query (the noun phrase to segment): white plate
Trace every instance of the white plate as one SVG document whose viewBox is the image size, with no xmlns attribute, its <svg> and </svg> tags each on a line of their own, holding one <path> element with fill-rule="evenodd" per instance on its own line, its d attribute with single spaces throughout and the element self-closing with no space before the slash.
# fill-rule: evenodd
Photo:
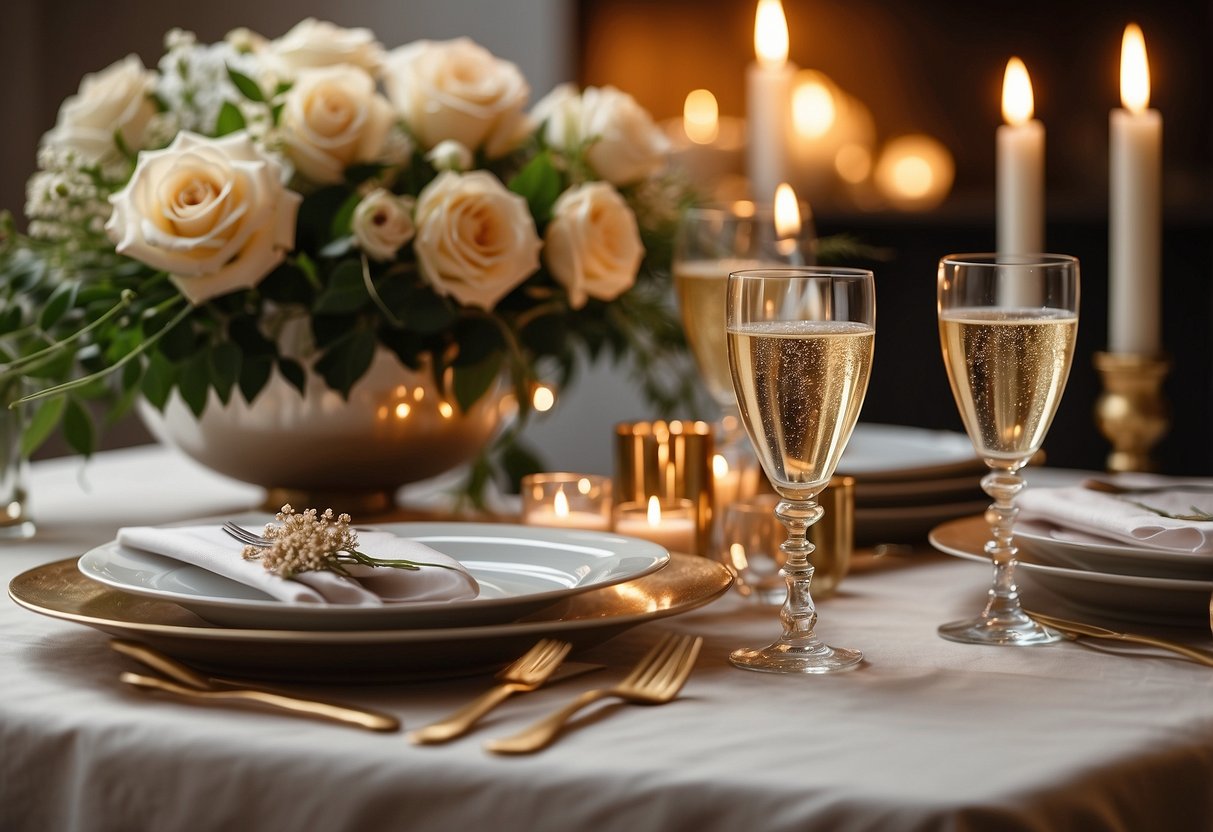
<svg viewBox="0 0 1213 832">
<path fill-rule="evenodd" d="M 856 428 L 837 467 L 837 473 L 855 476 L 861 483 L 891 480 L 936 479 L 981 466 L 969 439 L 961 433 L 902 426 L 859 423 Z"/>
<path fill-rule="evenodd" d="M 1133 576 L 1048 565 L 1037 562 L 1030 552 L 1024 551 L 1016 569 L 1080 610 L 1111 618 L 1163 624 L 1198 624 L 1208 627 L 1210 595 L 1213 591 L 1213 581 Z M 968 517 L 943 524 L 932 530 L 928 539 L 936 549 L 959 558 L 988 564 L 989 560 L 981 548 L 988 537 L 988 527 L 983 517 Z"/>
<path fill-rule="evenodd" d="M 379 629 L 472 626 L 511 621 L 580 592 L 630 580 L 655 571 L 668 563 L 669 553 L 661 546 L 642 540 L 608 533 L 477 523 L 387 523 L 375 528 L 417 540 L 460 561 L 481 585 L 480 596 L 469 601 L 425 602 L 379 606 L 286 604 L 230 579 L 176 560 L 108 543 L 81 556 L 78 569 L 90 578 L 128 592 L 177 603 L 213 623 L 235 627 L 322 630 Z"/>
<path fill-rule="evenodd" d="M 1030 552 L 1039 562 L 1064 567 L 1134 576 L 1191 580 L 1213 580 L 1213 556 L 1191 553 L 1168 552 L 1127 544 L 1060 538 L 1056 536 L 1059 532 L 1045 523 L 1023 522 L 1016 525 L 1015 534 L 1024 549 Z"/>
</svg>

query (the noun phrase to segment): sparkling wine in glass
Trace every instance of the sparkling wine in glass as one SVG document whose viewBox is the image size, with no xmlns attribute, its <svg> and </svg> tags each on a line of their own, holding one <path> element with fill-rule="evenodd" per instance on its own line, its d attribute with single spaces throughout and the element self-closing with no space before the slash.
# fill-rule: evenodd
<svg viewBox="0 0 1213 832">
<path fill-rule="evenodd" d="M 730 660 L 742 668 L 781 673 L 821 673 L 854 668 L 863 658 L 858 650 L 829 647 L 813 633 L 817 615 L 809 590 L 813 569 L 808 560 L 814 546 L 806 539 L 807 529 L 824 515 L 816 497 L 827 485 L 856 424 L 868 384 L 874 339 L 875 298 L 872 272 L 854 269 L 814 268 L 740 271 L 729 276 L 727 302 L 727 343 L 732 379 L 742 419 L 768 479 L 781 498 L 774 511 L 789 533 L 781 549 L 785 556 L 783 571 L 789 594 L 779 614 L 784 628 L 780 639 L 767 647 L 735 651 Z"/>
<path fill-rule="evenodd" d="M 1013 500 L 1025 485 L 1019 472 L 1040 448 L 1060 401 L 1072 362 L 1078 325 L 1079 271 L 1077 259 L 1062 255 L 980 255 L 953 255 L 940 260 L 938 275 L 938 311 L 942 351 L 952 390 L 969 438 L 991 471 L 982 480 L 982 488 L 994 501 L 985 514 L 993 537 L 984 547 L 995 568 L 986 608 L 977 618 L 949 623 L 938 628 L 941 637 L 965 643 L 1023 645 L 1055 642 L 1063 636 L 1036 623 L 1023 612 L 1014 580 L 1016 548 L 1013 542 L 1013 524 L 1018 511 Z"/>
</svg>

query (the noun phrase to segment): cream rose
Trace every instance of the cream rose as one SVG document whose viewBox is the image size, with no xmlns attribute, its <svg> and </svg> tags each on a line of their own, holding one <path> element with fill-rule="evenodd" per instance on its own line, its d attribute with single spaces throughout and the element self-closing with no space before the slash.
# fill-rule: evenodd
<svg viewBox="0 0 1213 832">
<path fill-rule="evenodd" d="M 415 229 L 412 216 L 415 201 L 410 198 L 397 196 L 383 189 L 374 189 L 358 203 L 352 218 L 352 230 L 359 248 L 372 259 L 384 261 L 394 258 L 399 249 L 413 238 Z"/>
<path fill-rule="evenodd" d="M 462 171 L 470 169 L 473 163 L 473 155 L 469 149 L 457 141 L 445 140 L 438 144 L 425 155 L 426 160 L 430 162 L 437 171 Z"/>
<path fill-rule="evenodd" d="M 130 55 L 99 72 L 87 75 L 82 80 L 78 93 L 66 99 L 60 108 L 56 125 L 43 139 L 46 144 L 74 154 L 85 164 L 96 164 L 119 157 L 121 151 L 115 141 L 115 133 L 120 134 L 128 149 L 140 149 L 146 128 L 156 112 L 151 96 L 155 81 L 155 75 L 145 68 L 137 56 Z"/>
<path fill-rule="evenodd" d="M 586 154 L 587 160 L 598 176 L 616 185 L 626 185 L 660 172 L 666 164 L 670 143 L 652 118 L 631 96 L 613 87 L 587 87 L 579 96 L 571 85 L 560 85 L 536 105 L 532 115 L 535 121 L 544 123 L 544 136 L 548 144 L 567 153 L 574 152 L 586 142 L 591 142 Z"/>
<path fill-rule="evenodd" d="M 182 131 L 167 149 L 141 152 L 134 174 L 124 189 L 110 197 L 114 212 L 105 228 L 120 253 L 167 272 L 180 291 L 195 305 L 237 289 L 255 286 L 280 262 L 294 243 L 295 220 L 301 197 L 283 186 L 281 165 L 262 154 L 243 131 L 216 140 Z"/>
<path fill-rule="evenodd" d="M 517 66 L 492 54 L 466 37 L 443 42 L 423 40 L 401 47 L 389 53 L 385 65 L 385 86 L 390 99 L 424 149 L 430 149 L 443 140 L 453 140 L 473 150 L 483 147 L 489 157 L 498 157 L 514 149 L 526 135 L 528 124 L 524 111 L 529 97 L 529 87 Z"/>
<path fill-rule="evenodd" d="M 444 171 L 422 190 L 417 200 L 415 221 L 417 229 L 414 248 L 423 275 L 439 294 L 451 296 L 462 304 L 490 310 L 507 294 L 538 268 L 541 244 L 525 199 L 509 191 L 491 174 L 482 170 L 464 174 Z"/>
<path fill-rule="evenodd" d="M 282 37 L 269 42 L 261 53 L 266 66 L 281 79 L 296 78 L 303 70 L 344 64 L 358 67 L 378 78 L 384 58 L 384 49 L 367 28 L 343 28 L 328 22 L 307 18 L 298 23 Z"/>
<path fill-rule="evenodd" d="M 281 120 L 281 130 L 287 155 L 304 178 L 319 184 L 335 184 L 343 181 L 345 169 L 353 163 L 374 161 L 381 155 L 394 119 L 391 107 L 387 100 L 376 92 L 374 80 L 364 71 L 353 66 L 342 65 L 301 71 L 296 82 L 286 94 Z"/>
<path fill-rule="evenodd" d="M 554 202 L 552 219 L 546 230 L 543 259 L 553 277 L 567 289 L 571 308 L 582 308 L 590 297 L 609 302 L 632 287 L 644 255 L 636 219 L 630 207 L 612 186 L 604 182 L 592 182 L 569 188 Z"/>
</svg>

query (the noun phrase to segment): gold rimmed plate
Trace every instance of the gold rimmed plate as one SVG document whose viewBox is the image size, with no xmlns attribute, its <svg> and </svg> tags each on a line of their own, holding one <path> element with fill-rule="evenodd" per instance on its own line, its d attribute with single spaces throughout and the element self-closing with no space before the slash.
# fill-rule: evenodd
<svg viewBox="0 0 1213 832">
<path fill-rule="evenodd" d="M 637 625 L 692 610 L 721 596 L 732 583 L 732 575 L 721 565 L 705 558 L 675 554 L 664 569 L 627 582 L 587 591 L 514 622 L 487 626 L 353 631 L 228 628 L 211 624 L 175 603 L 134 595 L 83 577 L 73 559 L 46 564 L 18 575 L 9 584 L 9 595 L 16 603 L 35 612 L 91 627 L 111 635 L 140 641 L 209 672 L 252 678 L 319 681 L 390 681 L 476 673 L 508 661 L 530 647 L 538 637 L 553 636 L 569 641 L 578 649 L 594 646 Z"/>
</svg>

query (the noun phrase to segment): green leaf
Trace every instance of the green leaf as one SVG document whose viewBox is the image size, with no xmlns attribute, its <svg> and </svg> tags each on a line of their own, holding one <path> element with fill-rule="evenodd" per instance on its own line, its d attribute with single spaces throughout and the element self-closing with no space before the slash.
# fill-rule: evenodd
<svg viewBox="0 0 1213 832">
<path fill-rule="evenodd" d="M 330 274 L 328 285 L 317 298 L 313 306 L 313 312 L 320 315 L 336 315 L 353 313 L 364 307 L 370 300 L 362 275 L 361 261 L 355 259 L 346 259 L 337 264 Z"/>
<path fill-rule="evenodd" d="M 212 384 L 221 402 L 226 405 L 230 400 L 232 389 L 235 385 L 239 376 L 242 358 L 240 349 L 233 343 L 229 341 L 224 341 L 213 346 L 209 353 L 209 372 Z"/>
<path fill-rule="evenodd" d="M 12 332 L 20 328 L 23 322 L 23 314 L 22 309 L 18 306 L 14 305 L 5 309 L 0 315 L 0 335 L 4 335 Z"/>
<path fill-rule="evenodd" d="M 552 206 L 561 193 L 561 177 L 549 153 L 545 151 L 538 154 L 525 165 L 508 183 L 509 190 L 522 195 L 527 201 L 532 215 L 539 226 L 545 225 L 550 217 Z"/>
<path fill-rule="evenodd" d="M 91 455 L 95 449 L 96 443 L 96 434 L 91 415 L 85 407 L 74 397 L 67 397 L 63 421 L 64 436 L 68 444 L 76 453 L 86 456 Z"/>
<path fill-rule="evenodd" d="M 248 100 L 261 103 L 265 103 L 265 97 L 263 92 L 257 83 L 247 76 L 228 66 L 227 71 L 228 76 L 241 94 Z"/>
<path fill-rule="evenodd" d="M 217 119 L 215 130 L 215 137 L 221 137 L 246 128 L 246 121 L 242 112 L 231 101 L 223 101 Z"/>
<path fill-rule="evenodd" d="M 438 295 L 428 286 L 418 285 L 406 294 L 406 300 L 398 307 L 400 316 L 405 325 L 417 332 L 424 334 L 440 332 L 448 328 L 458 318 L 458 313 L 449 300 Z"/>
<path fill-rule="evenodd" d="M 333 239 L 347 237 L 352 234 L 352 219 L 355 212 L 362 199 L 361 195 L 355 191 L 343 202 L 333 217 L 329 232 Z"/>
<path fill-rule="evenodd" d="M 487 391 L 499 375 L 502 361 L 500 354 L 492 354 L 479 363 L 454 367 L 453 391 L 456 401 L 463 412 L 467 412 Z"/>
<path fill-rule="evenodd" d="M 170 395 L 176 379 L 176 369 L 160 352 L 152 352 L 141 383 L 142 392 L 147 401 L 158 410 L 163 410 Z"/>
<path fill-rule="evenodd" d="M 278 360 L 278 368 L 284 379 L 294 387 L 299 392 L 301 396 L 305 394 L 307 377 L 304 367 L 298 362 L 292 359 L 281 357 Z"/>
<path fill-rule="evenodd" d="M 268 382 L 274 363 L 273 355 L 258 355 L 254 356 L 246 356 L 240 365 L 239 386 L 242 394 L 246 401 L 251 404 Z"/>
<path fill-rule="evenodd" d="M 501 331 L 493 321 L 484 317 L 460 320 L 454 330 L 455 339 L 459 346 L 459 351 L 453 362 L 456 367 L 481 363 L 493 354 L 502 352 L 507 345 Z"/>
<path fill-rule="evenodd" d="M 280 304 L 309 304 L 313 295 L 313 283 L 306 272 L 299 264 L 287 262 L 282 264 L 272 271 L 257 287 L 262 297 Z"/>
<path fill-rule="evenodd" d="M 35 410 L 26 427 L 22 437 L 21 450 L 23 455 L 28 456 L 44 443 L 58 425 L 62 417 L 66 404 L 66 399 L 62 396 L 56 396 L 44 400 L 42 404 Z"/>
<path fill-rule="evenodd" d="M 177 386 L 182 398 L 196 417 L 201 416 L 206 406 L 211 382 L 206 352 L 198 352 L 180 367 Z"/>
<path fill-rule="evenodd" d="M 39 326 L 46 331 L 55 325 L 72 306 L 75 300 L 78 284 L 72 282 L 59 285 L 52 293 L 39 316 Z"/>
<path fill-rule="evenodd" d="M 502 466 L 509 480 L 509 490 L 515 494 L 518 490 L 520 481 L 524 476 L 545 470 L 544 462 L 538 455 L 520 442 L 514 441 L 506 445 L 501 454 Z"/>
<path fill-rule="evenodd" d="M 347 396 L 355 381 L 362 377 L 370 366 L 376 348 L 376 339 L 373 332 L 363 330 L 351 332 L 333 344 L 320 358 L 315 365 L 315 369 L 325 380 L 329 387 Z"/>
</svg>

